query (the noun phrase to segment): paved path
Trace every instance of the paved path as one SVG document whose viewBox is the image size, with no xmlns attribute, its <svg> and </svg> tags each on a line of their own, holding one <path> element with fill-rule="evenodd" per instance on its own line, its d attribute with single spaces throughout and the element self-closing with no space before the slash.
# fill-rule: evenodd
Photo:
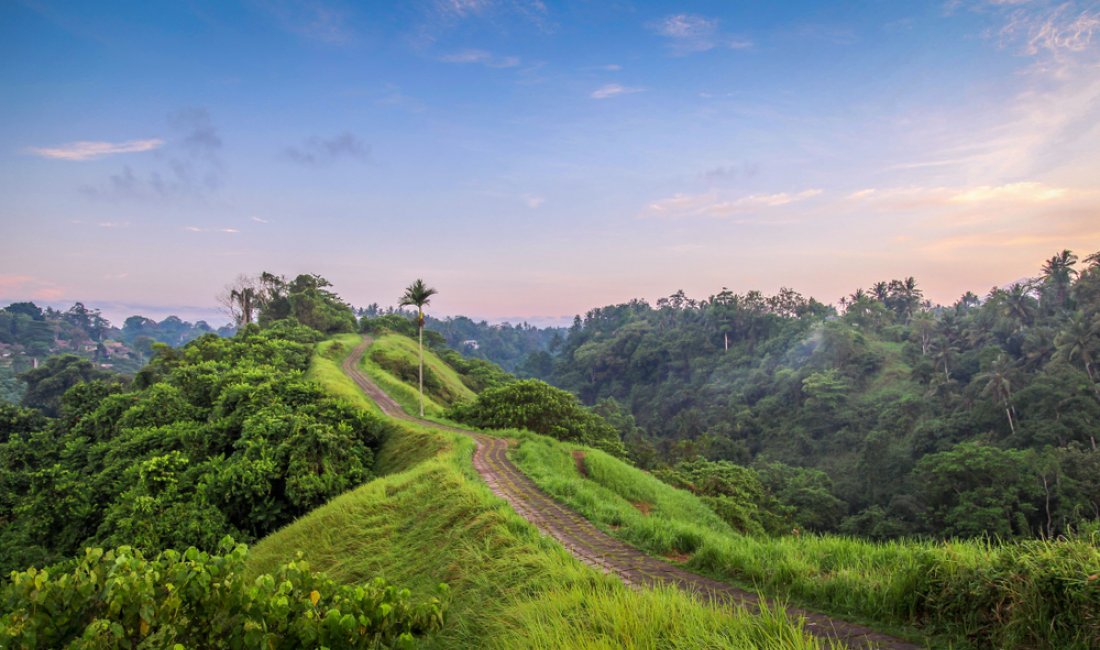
<svg viewBox="0 0 1100 650">
<path fill-rule="evenodd" d="M 758 607 L 760 596 L 654 558 L 598 529 L 589 521 L 544 493 L 506 457 L 510 440 L 424 420 L 408 415 L 397 402 L 367 377 L 357 364 L 372 341 L 367 337 L 342 363 L 343 370 L 380 408 L 387 416 L 472 436 L 478 445 L 472 463 L 494 493 L 507 501 L 514 510 L 544 533 L 556 539 L 579 560 L 606 573 L 615 574 L 628 585 L 639 587 L 671 584 L 708 601 L 742 605 L 752 610 Z M 805 629 L 812 635 L 842 641 L 852 648 L 880 648 L 884 650 L 918 650 L 920 646 L 883 634 L 868 628 L 796 608 L 785 608 L 789 615 L 806 619 Z M 771 608 L 777 607 L 770 601 L 766 601 Z"/>
</svg>

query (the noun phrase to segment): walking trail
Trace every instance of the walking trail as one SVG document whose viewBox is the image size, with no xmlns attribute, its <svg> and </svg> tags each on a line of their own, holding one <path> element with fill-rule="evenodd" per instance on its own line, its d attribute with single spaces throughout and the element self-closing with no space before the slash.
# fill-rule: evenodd
<svg viewBox="0 0 1100 650">
<path fill-rule="evenodd" d="M 509 440 L 417 418 L 407 414 L 395 400 L 372 381 L 359 367 L 359 362 L 372 340 L 366 336 L 363 342 L 342 362 L 343 371 L 390 417 L 450 431 L 473 437 L 476 442 L 473 465 L 494 493 L 508 502 L 514 510 L 544 533 L 554 538 L 579 560 L 603 572 L 616 575 L 628 585 L 637 588 L 661 585 L 673 585 L 708 601 L 743 606 L 751 611 L 757 610 L 761 601 L 774 610 L 778 605 L 758 595 L 692 572 L 654 558 L 600 530 L 582 516 L 556 501 L 541 490 L 508 459 Z M 921 646 L 854 624 L 811 611 L 787 607 L 786 612 L 793 618 L 804 618 L 806 631 L 815 636 L 840 641 L 852 648 L 878 648 L 884 650 L 918 650 Z"/>
</svg>

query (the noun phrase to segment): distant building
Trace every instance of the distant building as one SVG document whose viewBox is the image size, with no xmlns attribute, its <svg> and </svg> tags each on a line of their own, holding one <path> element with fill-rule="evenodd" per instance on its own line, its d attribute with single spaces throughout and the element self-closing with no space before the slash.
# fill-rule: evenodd
<svg viewBox="0 0 1100 650">
<path fill-rule="evenodd" d="M 471 349 L 475 350 L 479 350 L 479 344 L 477 340 L 466 340 L 462 341 L 462 345 Z"/>
</svg>

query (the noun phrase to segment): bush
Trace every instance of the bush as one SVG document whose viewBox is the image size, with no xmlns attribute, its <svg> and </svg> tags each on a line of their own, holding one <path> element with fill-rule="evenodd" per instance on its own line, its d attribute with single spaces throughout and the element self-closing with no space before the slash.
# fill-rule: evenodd
<svg viewBox="0 0 1100 650">
<path fill-rule="evenodd" d="M 461 422 L 484 428 L 519 428 L 550 436 L 565 441 L 576 442 L 598 448 L 624 458 L 626 452 L 618 433 L 610 424 L 580 404 L 575 396 L 539 380 L 529 379 L 516 381 L 484 391 L 474 403 L 457 405 L 449 413 L 449 417 Z"/>
<path fill-rule="evenodd" d="M 30 569 L 13 573 L 0 590 L 0 647 L 60 647 L 93 648 L 165 647 L 280 648 L 323 647 L 355 648 L 411 647 L 416 636 L 442 626 L 447 586 L 440 584 L 440 596 L 414 603 L 408 590 L 397 588 L 378 578 L 364 585 L 344 586 L 310 570 L 306 561 L 291 562 L 280 567 L 275 574 L 262 574 L 250 583 L 243 578 L 247 549 L 226 537 L 221 544 L 222 555 L 210 555 L 192 547 L 182 553 L 167 549 L 148 561 L 140 552 L 126 545 L 112 550 L 87 548 L 84 557 L 60 571 Z"/>
</svg>

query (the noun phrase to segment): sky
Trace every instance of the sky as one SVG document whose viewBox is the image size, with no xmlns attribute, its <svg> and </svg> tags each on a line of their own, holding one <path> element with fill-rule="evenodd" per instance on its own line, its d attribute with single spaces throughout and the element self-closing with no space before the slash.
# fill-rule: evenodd
<svg viewBox="0 0 1100 650">
<path fill-rule="evenodd" d="M 353 305 L 392 305 L 415 277 L 438 289 L 432 313 L 553 324 L 598 306 L 685 291 L 690 297 L 789 287 L 828 303 L 879 280 L 914 276 L 928 299 L 943 303 L 1036 274 L 1044 259 L 1065 248 L 1084 256 L 1100 249 L 1100 1 L 995 0 L 804 2 L 668 2 L 511 0 L 70 2 L 17 0 L 0 3 L 0 300 L 97 306 L 115 321 L 134 313 L 219 319 L 216 296 L 241 273 L 321 274 Z"/>
</svg>

